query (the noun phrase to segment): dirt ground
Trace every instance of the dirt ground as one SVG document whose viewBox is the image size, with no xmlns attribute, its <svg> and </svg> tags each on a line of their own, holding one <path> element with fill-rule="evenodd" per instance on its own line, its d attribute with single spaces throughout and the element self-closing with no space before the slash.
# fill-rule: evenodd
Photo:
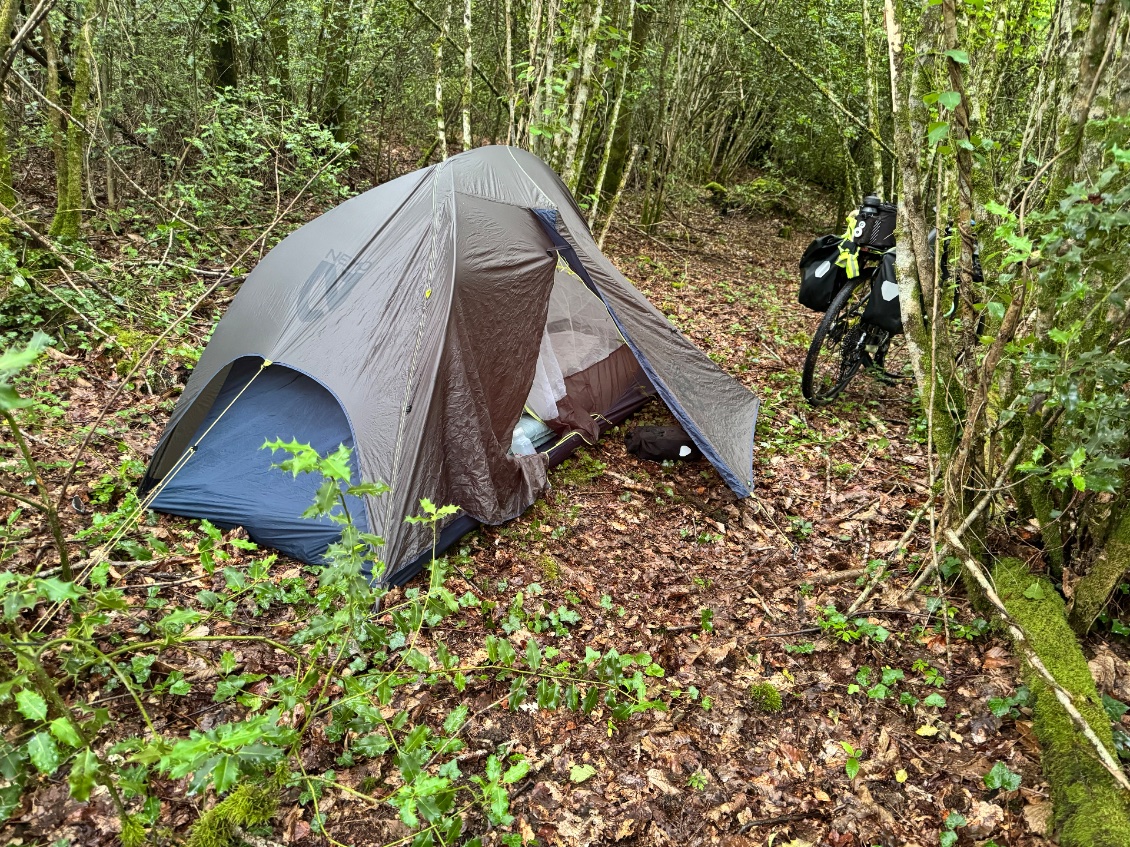
<svg viewBox="0 0 1130 847">
<path fill-rule="evenodd" d="M 552 640 L 563 656 L 582 655 L 585 647 L 649 653 L 666 673 L 656 684 L 666 707 L 614 723 L 599 707 L 590 717 L 566 710 L 493 709 L 465 732 L 472 761 L 504 746 L 533 763 L 529 776 L 513 788 L 513 832 L 544 845 L 827 845 L 831 847 L 934 847 L 952 811 L 965 816 L 957 844 L 1043 845 L 1049 808 L 1028 712 L 1021 703 L 1003 718 L 993 715 L 988 700 L 1015 694 L 1018 669 L 1003 639 L 985 629 L 957 587 L 931 581 L 906 595 L 929 553 L 928 521 L 921 519 L 899 557 L 899 540 L 924 504 L 929 474 L 924 425 L 909 382 L 888 387 L 861 375 L 835 405 L 815 411 L 800 398 L 800 368 L 818 316 L 796 304 L 797 262 L 816 225 L 734 213 L 723 217 L 702 203 L 685 207 L 654 236 L 618 226 L 605 249 L 620 268 L 673 322 L 762 400 L 754 457 L 756 493 L 739 502 L 706 461 L 660 466 L 629 456 L 622 436 L 633 425 L 670 422 L 669 412 L 656 402 L 552 473 L 553 491 L 515 522 L 474 532 L 457 546 L 450 588 L 511 607 L 517 597 L 575 611 L 580 621 Z M 76 480 L 64 519 L 72 536 L 113 505 L 114 479 L 125 460 L 147 461 L 186 372 L 172 365 L 121 397 Z M 96 349 L 53 353 L 35 380 L 40 423 L 28 431 L 51 484 L 58 485 L 81 428 L 91 424 L 119 379 L 113 358 Z M 44 782 L 1 833 L 13 844 L 114 844 L 116 826 L 103 798 L 77 805 L 61 779 Z M 310 809 L 288 795 L 273 830 L 278 843 L 373 845 L 396 842 L 408 834 L 390 806 L 372 807 L 344 791 L 328 790 L 321 802 L 332 842 L 310 830 Z M 180 836 L 211 800 L 187 796 L 184 781 L 161 783 L 162 825 Z M 154 695 L 152 705 L 169 731 L 212 725 L 219 719 L 206 696 L 194 708 Z M 489 622 L 478 610 L 435 631 L 454 649 L 480 644 Z M 130 567 L 133 580 L 176 578 L 189 563 L 169 558 Z M 45 556 L 50 538 L 39 525 L 29 525 L 14 561 Z M 998 761 L 1022 777 L 1018 790 L 989 790 L 983 778 Z M 457 695 L 450 687 L 425 694 L 415 709 L 443 717 Z M 121 733 L 138 721 L 124 697 L 105 700 Z M 382 775 L 362 766 L 337 769 L 337 782 L 352 787 Z M 174 538 L 186 522 L 161 516 L 147 532 Z M 472 816 L 467 826 L 491 845 L 505 835 Z M 329 742 L 311 761 L 328 768 L 336 755 Z M 841 621 L 822 609 L 845 611 L 860 599 L 858 615 Z M 483 685 L 475 703 L 489 703 L 499 693 Z M 50 396 L 67 398 L 62 412 L 51 412 Z M 533 635 L 521 629 L 510 635 L 516 644 Z M 177 589 L 187 598 L 202 584 Z"/>
</svg>

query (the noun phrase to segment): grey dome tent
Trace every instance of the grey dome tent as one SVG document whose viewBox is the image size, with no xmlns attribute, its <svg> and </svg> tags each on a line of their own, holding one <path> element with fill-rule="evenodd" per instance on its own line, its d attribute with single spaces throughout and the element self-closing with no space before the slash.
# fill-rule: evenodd
<svg viewBox="0 0 1130 847">
<path fill-rule="evenodd" d="M 752 488 L 752 452 L 758 400 L 679 332 L 600 253 L 567 189 L 550 167 L 528 152 L 499 146 L 476 149 L 371 189 L 301 227 L 267 254 L 247 278 L 199 359 L 149 464 L 142 486 L 156 511 L 209 520 L 220 527 L 244 526 L 253 540 L 308 562 L 317 562 L 337 536 L 337 527 L 299 517 L 312 500 L 317 480 L 278 471 L 263 442 L 277 437 L 308 442 L 324 454 L 345 443 L 353 448 L 354 478 L 386 482 L 392 493 L 348 504 L 356 524 L 384 537 L 385 582 L 409 580 L 431 553 L 428 528 L 404 523 L 423 497 L 462 508 L 441 530 L 443 548 L 478 523 L 498 524 L 518 516 L 548 489 L 547 469 L 658 394 L 732 490 L 745 497 Z"/>
</svg>

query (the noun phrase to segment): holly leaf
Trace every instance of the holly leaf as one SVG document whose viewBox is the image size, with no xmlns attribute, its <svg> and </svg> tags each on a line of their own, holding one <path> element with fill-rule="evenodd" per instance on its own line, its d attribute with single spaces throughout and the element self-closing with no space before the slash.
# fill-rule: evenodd
<svg viewBox="0 0 1130 847">
<path fill-rule="evenodd" d="M 26 718 L 33 721 L 43 721 L 47 715 L 47 705 L 43 697 L 37 692 L 28 689 L 24 689 L 16 693 L 15 698 L 18 712 Z"/>
<path fill-rule="evenodd" d="M 82 740 L 68 718 L 64 717 L 60 717 L 51 722 L 50 727 L 51 733 L 61 742 L 71 747 L 78 748 L 82 746 Z"/>
<path fill-rule="evenodd" d="M 79 752 L 72 766 L 68 779 L 71 796 L 81 802 L 87 801 L 94 786 L 100 765 L 97 758 L 90 749 L 86 748 Z"/>
<path fill-rule="evenodd" d="M 57 744 L 48 732 L 42 731 L 35 734 L 29 741 L 27 747 L 30 760 L 43 775 L 50 775 L 57 769 L 61 761 L 61 756 Z"/>
</svg>

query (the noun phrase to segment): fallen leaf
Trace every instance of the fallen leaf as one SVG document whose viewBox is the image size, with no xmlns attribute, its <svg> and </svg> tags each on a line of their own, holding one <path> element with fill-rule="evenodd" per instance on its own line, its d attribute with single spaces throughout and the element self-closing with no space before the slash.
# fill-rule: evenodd
<svg viewBox="0 0 1130 847">
<path fill-rule="evenodd" d="M 590 765 L 572 765 L 570 769 L 570 779 L 573 783 L 580 784 L 588 780 L 596 774 L 596 769 Z"/>
<path fill-rule="evenodd" d="M 1032 833 L 1043 836 L 1048 833 L 1053 807 L 1050 802 L 1042 801 L 1028 804 L 1024 809 L 1022 814 L 1028 826 Z"/>
</svg>

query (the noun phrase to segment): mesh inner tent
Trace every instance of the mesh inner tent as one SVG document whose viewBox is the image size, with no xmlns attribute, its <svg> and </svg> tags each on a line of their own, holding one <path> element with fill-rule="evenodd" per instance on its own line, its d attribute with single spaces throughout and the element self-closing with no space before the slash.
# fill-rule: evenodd
<svg viewBox="0 0 1130 847">
<path fill-rule="evenodd" d="M 542 338 L 537 368 L 526 405 L 544 421 L 559 418 L 558 404 L 566 395 L 565 379 L 588 369 L 615 353 L 624 342 L 605 305 L 571 270 L 558 268 L 551 292 L 546 327 Z"/>
</svg>

